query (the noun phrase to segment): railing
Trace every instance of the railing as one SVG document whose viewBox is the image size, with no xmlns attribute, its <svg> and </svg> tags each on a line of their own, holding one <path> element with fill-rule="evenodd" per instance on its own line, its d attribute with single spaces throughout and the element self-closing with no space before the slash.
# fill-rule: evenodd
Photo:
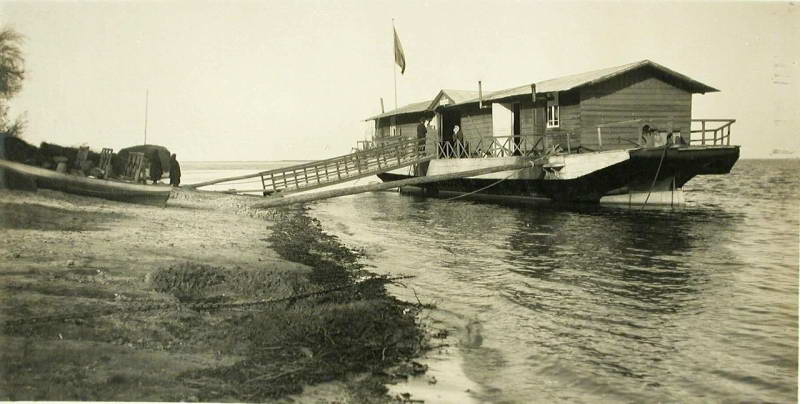
<svg viewBox="0 0 800 404">
<path fill-rule="evenodd" d="M 597 136 L 597 144 L 590 147 L 597 147 L 597 150 L 611 149 L 615 149 L 619 147 L 625 147 L 629 148 L 632 146 L 639 147 L 643 146 L 634 139 L 641 140 L 641 130 L 644 125 L 649 124 L 653 122 L 640 119 L 628 120 L 602 124 L 596 126 Z"/>
<path fill-rule="evenodd" d="M 233 191 L 242 193 L 261 192 L 268 194 L 275 192 L 289 193 L 308 190 L 370 176 L 430 160 L 426 154 L 421 139 L 400 139 L 343 156 L 236 177 L 232 177 L 188 185 L 188 187 L 195 188 L 218 184 L 244 186 L 253 186 L 260 185 L 260 189 L 233 189 Z"/>
<path fill-rule="evenodd" d="M 693 127 L 689 144 L 697 143 L 704 145 L 730 145 L 730 137 L 731 127 L 736 119 L 691 119 Z M 699 137 L 694 135 L 700 133 Z"/>
<path fill-rule="evenodd" d="M 548 134 L 544 136 L 525 135 L 511 136 L 484 136 L 472 141 L 452 141 L 438 142 L 436 147 L 437 151 L 437 157 L 441 159 L 466 158 L 484 158 L 537 155 L 544 152 L 549 148 L 558 147 L 569 154 L 575 149 L 572 144 L 573 137 L 572 133 L 565 132 L 556 134 Z M 560 139 L 556 143 L 555 139 Z"/>
<path fill-rule="evenodd" d="M 351 149 L 353 152 L 360 151 L 362 151 L 374 148 L 376 145 L 375 141 L 369 140 L 358 140 L 357 143 L 356 147 Z"/>
<path fill-rule="evenodd" d="M 630 147 L 659 147 L 665 144 L 687 144 L 684 135 L 692 135 L 686 129 L 674 126 L 675 119 L 649 119 L 644 118 L 596 125 L 597 135 L 597 144 L 589 147 L 595 147 L 599 150 L 610 149 L 615 149 L 621 146 Z"/>
<path fill-rule="evenodd" d="M 262 185 L 264 192 L 270 192 L 311 189 L 373 175 L 414 164 L 425 159 L 425 154 L 422 140 L 412 139 L 399 139 L 394 141 L 339 157 L 264 172 L 260 174 Z"/>
</svg>

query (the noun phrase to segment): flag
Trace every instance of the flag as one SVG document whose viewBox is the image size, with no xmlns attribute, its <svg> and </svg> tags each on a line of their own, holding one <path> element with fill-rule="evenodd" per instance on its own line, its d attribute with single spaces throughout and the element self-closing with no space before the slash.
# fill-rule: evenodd
<svg viewBox="0 0 800 404">
<path fill-rule="evenodd" d="M 402 46 L 396 31 L 393 26 L 394 36 L 394 51 L 395 61 L 401 69 L 401 74 L 403 74 L 405 70 L 406 64 L 405 58 Z"/>
</svg>

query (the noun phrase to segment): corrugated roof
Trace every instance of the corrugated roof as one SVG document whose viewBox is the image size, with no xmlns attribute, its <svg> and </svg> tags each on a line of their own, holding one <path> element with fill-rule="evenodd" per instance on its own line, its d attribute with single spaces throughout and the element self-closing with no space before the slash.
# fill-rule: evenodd
<svg viewBox="0 0 800 404">
<path fill-rule="evenodd" d="M 366 121 L 379 119 L 387 117 L 421 112 L 426 111 L 428 107 L 432 100 L 427 101 L 419 102 L 406 105 L 401 107 L 366 119 Z"/>
<path fill-rule="evenodd" d="M 649 60 L 640 61 L 619 66 L 607 68 L 536 82 L 536 92 L 540 93 L 566 91 L 604 81 L 638 68 L 649 66 L 683 83 L 694 93 L 717 92 L 718 90 Z M 372 120 L 397 115 L 416 113 L 435 109 L 442 95 L 446 96 L 454 101 L 449 107 L 479 102 L 478 91 L 446 89 L 442 89 L 433 100 L 409 104 L 403 107 L 366 119 Z M 484 102 L 501 100 L 506 98 L 531 94 L 531 83 L 520 86 L 493 92 L 485 91 L 483 95 Z"/>
<path fill-rule="evenodd" d="M 638 62 L 561 77 L 535 83 L 537 93 L 565 91 L 607 80 L 632 70 L 647 66 L 654 68 L 685 83 L 689 87 L 691 91 L 698 93 L 715 92 L 719 90 L 692 79 L 688 77 L 649 60 L 643 60 Z M 531 86 L 529 84 L 495 92 L 485 98 L 485 101 L 497 100 L 515 96 L 531 94 Z"/>
</svg>

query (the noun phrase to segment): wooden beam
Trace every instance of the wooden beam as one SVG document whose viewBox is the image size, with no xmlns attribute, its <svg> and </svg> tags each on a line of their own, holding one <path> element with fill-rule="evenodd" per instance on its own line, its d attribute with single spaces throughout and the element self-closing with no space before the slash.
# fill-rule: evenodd
<svg viewBox="0 0 800 404">
<path fill-rule="evenodd" d="M 533 167 L 533 161 L 525 160 L 517 163 L 507 164 L 460 172 L 430 176 L 417 177 L 401 180 L 375 184 L 370 184 L 326 191 L 310 194 L 287 197 L 274 197 L 274 199 L 254 205 L 255 208 L 270 208 L 295 204 L 304 203 L 325 199 L 368 192 L 372 192 L 390 189 L 408 185 L 416 185 L 470 177 L 505 171 L 516 170 Z"/>
</svg>

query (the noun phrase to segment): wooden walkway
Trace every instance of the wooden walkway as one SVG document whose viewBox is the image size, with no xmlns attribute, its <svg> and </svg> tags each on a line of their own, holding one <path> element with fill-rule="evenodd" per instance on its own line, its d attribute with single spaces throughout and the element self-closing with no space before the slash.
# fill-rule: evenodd
<svg viewBox="0 0 800 404">
<path fill-rule="evenodd" d="M 400 139 L 397 141 L 329 159 L 285 167 L 242 176 L 225 178 L 200 183 L 185 185 L 189 188 L 198 188 L 211 185 L 231 185 L 230 190 L 240 193 L 262 192 L 265 196 L 276 192 L 284 195 L 334 185 L 425 162 L 434 158 L 424 150 L 425 139 Z"/>
</svg>

